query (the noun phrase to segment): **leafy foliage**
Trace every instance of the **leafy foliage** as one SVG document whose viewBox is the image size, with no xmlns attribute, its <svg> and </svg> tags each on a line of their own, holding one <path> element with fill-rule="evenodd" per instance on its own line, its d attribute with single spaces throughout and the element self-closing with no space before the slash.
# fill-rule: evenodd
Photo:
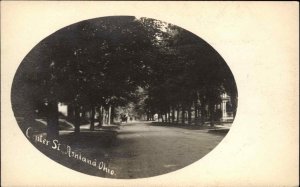
<svg viewBox="0 0 300 187">
<path fill-rule="evenodd" d="M 14 111 L 29 111 L 33 114 L 35 109 L 40 107 L 41 103 L 50 102 L 60 102 L 77 106 L 126 106 L 130 103 L 135 103 L 134 108 L 140 113 L 163 113 L 168 112 L 170 108 L 189 107 L 194 103 L 203 105 L 208 104 L 213 105 L 219 103 L 221 93 L 227 92 L 232 98 L 233 104 L 236 109 L 237 91 L 234 79 L 227 65 L 217 52 L 212 49 L 207 43 L 193 34 L 176 26 L 152 19 L 121 16 L 87 20 L 64 28 L 43 40 L 25 57 L 16 74 L 12 89 L 12 102 Z M 136 90 L 140 90 L 139 95 Z"/>
</svg>

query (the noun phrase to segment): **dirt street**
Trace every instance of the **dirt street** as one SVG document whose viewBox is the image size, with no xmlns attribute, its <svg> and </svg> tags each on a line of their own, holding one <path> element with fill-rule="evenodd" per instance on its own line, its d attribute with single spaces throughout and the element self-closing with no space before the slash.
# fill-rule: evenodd
<svg viewBox="0 0 300 187">
<path fill-rule="evenodd" d="M 109 158 L 109 168 L 113 169 L 116 173 L 116 178 L 138 178 L 154 176 L 170 172 L 184 167 L 200 159 L 213 149 L 223 138 L 225 134 L 219 135 L 208 133 L 204 130 L 190 130 L 173 127 L 169 127 L 155 126 L 150 123 L 130 123 L 128 124 L 122 124 L 119 131 L 113 146 L 111 146 L 107 153 Z"/>
</svg>

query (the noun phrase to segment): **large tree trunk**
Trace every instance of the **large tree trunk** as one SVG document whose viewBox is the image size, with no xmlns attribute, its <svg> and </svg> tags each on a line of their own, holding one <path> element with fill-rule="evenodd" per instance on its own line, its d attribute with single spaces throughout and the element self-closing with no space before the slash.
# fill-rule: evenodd
<svg viewBox="0 0 300 187">
<path fill-rule="evenodd" d="M 103 111 L 102 107 L 103 108 L 102 106 L 98 107 L 98 114 L 99 112 L 98 121 L 99 124 L 98 125 L 99 127 L 103 125 L 103 114 L 102 109 Z"/>
<path fill-rule="evenodd" d="M 192 113 L 191 110 L 191 106 L 189 106 L 188 109 L 188 124 L 191 124 L 192 115 L 191 117 Z"/>
<path fill-rule="evenodd" d="M 59 121 L 58 116 L 59 118 L 58 111 L 58 105 L 57 101 L 51 101 L 48 103 L 47 110 L 48 108 L 47 115 L 47 137 L 52 138 L 54 138 L 58 136 L 59 134 Z"/>
<path fill-rule="evenodd" d="M 111 123 L 111 105 L 109 105 L 108 112 L 108 117 L 107 122 L 108 120 L 107 124 L 110 125 Z"/>
<path fill-rule="evenodd" d="M 71 121 L 75 120 L 74 119 L 74 108 L 72 104 L 69 104 L 67 108 L 67 118 Z"/>
<path fill-rule="evenodd" d="M 107 110 L 105 106 L 103 109 L 103 124 L 107 124 L 108 122 L 107 116 L 107 112 L 108 108 Z"/>
<path fill-rule="evenodd" d="M 75 110 L 74 108 L 75 112 L 74 124 L 75 126 L 75 135 L 79 135 L 80 131 L 80 121 L 79 110 L 79 106 L 75 106 Z"/>
<path fill-rule="evenodd" d="M 111 106 L 111 110 L 110 121 L 111 124 L 114 124 L 115 112 L 115 107 L 113 106 Z"/>
<path fill-rule="evenodd" d="M 164 114 L 165 118 L 165 121 L 167 124 L 168 120 L 168 113 L 166 113 Z"/>
<path fill-rule="evenodd" d="M 201 103 L 200 107 L 201 119 L 201 125 L 203 125 L 206 119 L 206 112 L 204 103 Z"/>
<path fill-rule="evenodd" d="M 106 111 L 105 107 L 102 106 L 102 124 L 101 122 L 102 126 L 104 124 L 106 124 Z"/>
<path fill-rule="evenodd" d="M 170 111 L 168 111 L 167 114 L 167 122 L 170 123 Z"/>
<path fill-rule="evenodd" d="M 95 108 L 93 105 L 91 108 L 90 124 L 90 130 L 93 131 L 94 131 L 94 127 L 95 119 L 94 121 L 95 115 Z"/>
<path fill-rule="evenodd" d="M 185 109 L 183 105 L 182 110 L 182 118 L 181 121 L 182 119 L 182 124 L 185 124 Z"/>
<path fill-rule="evenodd" d="M 198 118 L 198 105 L 196 104 L 194 105 L 195 109 L 195 122 Z"/>
<path fill-rule="evenodd" d="M 174 123 L 175 119 L 175 110 L 173 106 L 172 108 L 172 123 Z"/>
<path fill-rule="evenodd" d="M 209 112 L 210 114 L 209 113 L 210 124 L 213 128 L 214 124 L 214 105 L 210 103 L 209 106 Z"/>
<path fill-rule="evenodd" d="M 172 117 L 171 111 L 171 107 L 169 107 L 168 114 L 168 122 L 171 123 L 171 115 Z"/>
<path fill-rule="evenodd" d="M 176 116 L 177 118 L 176 122 L 179 123 L 180 110 L 178 106 L 177 108 L 177 116 Z"/>
</svg>

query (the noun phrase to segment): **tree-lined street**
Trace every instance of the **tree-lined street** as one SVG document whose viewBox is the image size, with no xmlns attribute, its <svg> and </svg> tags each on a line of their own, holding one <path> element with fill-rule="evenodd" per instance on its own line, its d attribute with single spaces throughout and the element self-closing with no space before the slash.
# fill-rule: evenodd
<svg viewBox="0 0 300 187">
<path fill-rule="evenodd" d="M 230 112 L 231 123 L 235 115 L 237 106 L 237 90 L 233 75 L 223 58 L 207 43 L 193 33 L 171 24 L 149 18 L 140 18 L 132 16 L 113 16 L 82 21 L 66 27 L 47 37 L 35 46 L 24 58 L 15 75 L 11 92 L 12 108 L 19 125 L 26 137 L 48 156 L 68 167 L 89 174 L 117 178 L 131 178 L 148 177 L 165 173 L 184 167 L 200 159 L 218 144 L 225 135 L 208 133 L 206 128 L 214 128 L 216 124 L 227 122 L 226 111 Z M 66 152 L 61 152 L 56 144 L 51 149 L 43 143 L 54 141 L 58 140 Z M 92 164 L 93 160 L 102 160 L 101 172 Z M 104 168 L 108 167 L 117 173 L 113 174 Z M 81 154 L 90 159 L 88 163 L 82 158 Z"/>
<path fill-rule="evenodd" d="M 47 118 L 47 135 L 54 137 L 58 136 L 59 115 L 58 104 L 62 103 L 68 106 L 67 119 L 75 125 L 75 134 L 79 135 L 81 122 L 85 120 L 90 121 L 90 130 L 93 131 L 97 121 L 100 125 L 114 123 L 115 119 L 127 111 L 126 108 L 132 108 L 136 117 L 141 119 L 152 120 L 156 113 L 162 122 L 190 124 L 194 121 L 201 123 L 209 120 L 213 127 L 215 120 L 220 120 L 221 109 L 216 107 L 221 103 L 221 95 L 225 93 L 229 96 L 230 101 L 228 106 L 234 117 L 237 104 L 237 91 L 233 76 L 222 57 L 210 46 L 197 36 L 179 27 L 155 19 L 129 17 L 123 16 L 89 20 L 72 25 L 58 31 L 41 42 L 25 57 L 16 74 L 12 88 L 12 105 L 16 116 L 23 117 L 27 123 L 38 117 Z"/>
</svg>

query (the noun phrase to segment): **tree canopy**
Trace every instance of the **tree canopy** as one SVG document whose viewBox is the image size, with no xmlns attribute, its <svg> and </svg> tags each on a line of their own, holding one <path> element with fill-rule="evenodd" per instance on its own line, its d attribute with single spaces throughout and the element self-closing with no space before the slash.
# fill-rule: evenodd
<svg viewBox="0 0 300 187">
<path fill-rule="evenodd" d="M 12 88 L 12 105 L 16 115 L 33 115 L 35 109 L 42 103 L 55 103 L 60 102 L 77 107 L 82 106 L 90 107 L 101 106 L 125 106 L 131 102 L 136 103 L 139 113 L 166 113 L 172 108 L 181 108 L 186 109 L 193 105 L 197 106 L 207 104 L 212 106 L 220 102 L 220 95 L 225 92 L 230 96 L 236 109 L 237 103 L 237 90 L 232 73 L 220 55 L 208 44 L 197 36 L 179 27 L 157 20 L 146 18 L 138 18 L 127 16 L 116 16 L 87 20 L 66 27 L 54 33 L 37 44 L 23 60 L 16 73 Z"/>
</svg>

